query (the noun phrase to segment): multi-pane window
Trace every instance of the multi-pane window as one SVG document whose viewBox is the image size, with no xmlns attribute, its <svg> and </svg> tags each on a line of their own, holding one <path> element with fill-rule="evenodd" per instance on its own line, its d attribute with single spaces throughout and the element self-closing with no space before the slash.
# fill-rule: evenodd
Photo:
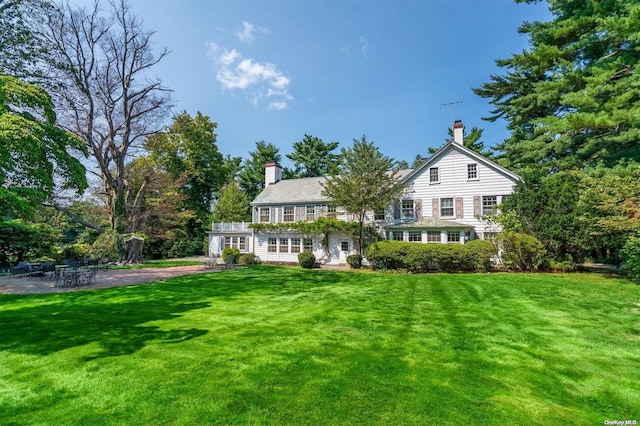
<svg viewBox="0 0 640 426">
<path fill-rule="evenodd" d="M 414 208 L 414 200 L 402 200 L 402 207 L 401 205 L 402 213 L 402 218 L 413 218 L 415 217 Z"/>
<path fill-rule="evenodd" d="M 347 241 L 342 241 L 341 244 L 341 251 L 344 252 L 349 252 L 349 242 Z"/>
<path fill-rule="evenodd" d="M 282 253 L 289 253 L 289 242 L 288 238 L 280 238 L 279 245 L 279 252 Z"/>
<path fill-rule="evenodd" d="M 497 212 L 497 196 L 483 196 L 482 199 L 482 212 L 483 216 L 491 215 L 495 215 Z"/>
<path fill-rule="evenodd" d="M 403 232 L 401 231 L 394 231 L 393 236 L 394 237 L 393 239 L 397 241 L 403 241 Z"/>
<path fill-rule="evenodd" d="M 283 207 L 283 221 L 286 222 L 294 222 L 294 207 L 292 206 L 285 206 L 287 207 Z"/>
<path fill-rule="evenodd" d="M 270 221 L 270 208 L 268 207 L 261 207 L 259 211 L 260 215 L 260 222 L 263 223 L 269 223 Z"/>
<path fill-rule="evenodd" d="M 241 252 L 246 251 L 246 237 L 239 237 L 239 241 L 238 248 Z"/>
<path fill-rule="evenodd" d="M 303 241 L 303 251 L 306 252 L 312 252 L 313 250 L 313 240 L 310 238 L 304 238 Z"/>
<path fill-rule="evenodd" d="M 453 198 L 442 198 L 440 201 L 440 216 L 443 217 L 453 217 L 454 215 L 454 203 Z"/>
<path fill-rule="evenodd" d="M 231 248 L 232 241 L 232 237 L 224 237 L 224 248 Z"/>
<path fill-rule="evenodd" d="M 332 219 L 336 219 L 337 217 L 337 213 L 336 206 L 330 205 L 328 205 L 327 208 L 327 218 Z"/>
<path fill-rule="evenodd" d="M 409 231 L 408 234 L 408 241 L 413 242 L 421 242 L 422 240 L 422 233 L 419 231 Z"/>
<path fill-rule="evenodd" d="M 300 253 L 301 247 L 301 239 L 299 238 L 292 238 L 291 241 L 291 253 Z"/>
<path fill-rule="evenodd" d="M 268 238 L 268 252 L 273 253 L 277 252 L 277 238 Z"/>
<path fill-rule="evenodd" d="M 427 242 L 430 243 L 441 243 L 441 232 L 439 231 L 428 231 L 427 234 Z"/>
<path fill-rule="evenodd" d="M 306 206 L 306 221 L 314 221 L 315 219 L 315 206 Z"/>
<path fill-rule="evenodd" d="M 451 243 L 452 242 L 460 242 L 460 232 L 458 231 L 447 231 L 447 242 Z"/>
<path fill-rule="evenodd" d="M 236 237 L 226 236 L 228 237 L 224 237 L 224 248 L 236 248 L 240 250 L 241 251 L 246 251 L 246 237 Z"/>
<path fill-rule="evenodd" d="M 429 169 L 430 183 L 435 183 L 439 182 L 439 170 L 437 167 L 433 167 Z"/>
<path fill-rule="evenodd" d="M 374 220 L 378 221 L 381 220 L 385 220 L 385 212 L 383 208 L 382 210 L 378 210 L 374 211 Z"/>
<path fill-rule="evenodd" d="M 477 163 L 470 163 L 472 164 L 467 164 L 468 181 L 469 180 L 479 179 L 478 178 L 478 176 Z"/>
<path fill-rule="evenodd" d="M 495 242 L 496 237 L 497 233 L 495 232 L 485 232 L 484 235 L 484 240 Z"/>
</svg>

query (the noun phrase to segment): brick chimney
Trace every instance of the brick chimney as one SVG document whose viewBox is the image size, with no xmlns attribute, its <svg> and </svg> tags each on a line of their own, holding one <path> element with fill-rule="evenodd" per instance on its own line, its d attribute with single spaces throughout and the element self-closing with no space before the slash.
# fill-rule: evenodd
<svg viewBox="0 0 640 426">
<path fill-rule="evenodd" d="M 454 122 L 453 131 L 453 141 L 458 144 L 463 145 L 463 134 L 464 128 L 461 120 L 457 120 Z"/>
<path fill-rule="evenodd" d="M 276 161 L 271 161 L 265 164 L 265 188 L 269 186 L 270 184 L 274 184 L 280 181 L 282 177 L 282 168 Z"/>
</svg>

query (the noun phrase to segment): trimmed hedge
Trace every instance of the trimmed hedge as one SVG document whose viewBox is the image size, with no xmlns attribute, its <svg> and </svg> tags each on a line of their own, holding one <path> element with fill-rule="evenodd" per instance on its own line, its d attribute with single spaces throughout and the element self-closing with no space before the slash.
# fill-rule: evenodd
<svg viewBox="0 0 640 426">
<path fill-rule="evenodd" d="M 301 266 L 306 269 L 311 269 L 315 266 L 316 259 L 313 253 L 307 252 L 303 252 L 298 254 L 298 259 L 300 266 Z"/>
<path fill-rule="evenodd" d="M 432 271 L 454 272 L 461 271 L 472 271 L 480 269 L 489 264 L 494 253 L 493 247 L 490 242 L 459 244 L 424 244 L 411 242 L 389 241 L 381 241 L 370 246 L 367 252 L 367 259 L 374 270 L 406 270 L 413 273 L 420 273 Z"/>
<path fill-rule="evenodd" d="M 348 256 L 347 256 L 346 260 L 350 267 L 354 269 L 360 269 L 362 266 L 362 259 L 363 259 L 362 255 L 358 254 L 353 254 Z"/>
<path fill-rule="evenodd" d="M 223 249 L 222 254 L 222 258 L 225 263 L 236 263 L 238 260 L 240 256 L 240 251 L 236 248 L 232 248 L 228 247 Z"/>
<path fill-rule="evenodd" d="M 239 264 L 247 265 L 262 264 L 261 260 L 258 256 L 253 253 L 248 253 L 241 256 L 240 255 L 239 261 L 238 259 Z"/>
</svg>

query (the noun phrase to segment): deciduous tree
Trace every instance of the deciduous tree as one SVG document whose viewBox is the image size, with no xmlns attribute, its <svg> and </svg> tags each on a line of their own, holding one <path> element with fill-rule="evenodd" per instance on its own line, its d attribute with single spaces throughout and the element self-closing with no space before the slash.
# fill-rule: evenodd
<svg viewBox="0 0 640 426">
<path fill-rule="evenodd" d="M 336 173 L 329 177 L 323 185 L 322 194 L 328 197 L 334 205 L 340 206 L 356 216 L 359 226 L 357 244 L 358 253 L 362 255 L 363 251 L 364 222 L 367 212 L 384 209 L 388 206 L 391 201 L 399 198 L 404 189 L 396 172 L 392 170 L 394 163 L 393 159 L 382 154 L 373 142 L 368 142 L 364 135 L 360 140 L 354 139 L 353 145 L 347 149 L 342 148 Z"/>
<path fill-rule="evenodd" d="M 219 198 L 213 209 L 212 218 L 212 222 L 233 222 L 250 221 L 251 219 L 249 212 L 249 202 L 246 194 L 239 186 L 237 182 L 233 179 L 229 184 L 222 188 Z"/>
</svg>

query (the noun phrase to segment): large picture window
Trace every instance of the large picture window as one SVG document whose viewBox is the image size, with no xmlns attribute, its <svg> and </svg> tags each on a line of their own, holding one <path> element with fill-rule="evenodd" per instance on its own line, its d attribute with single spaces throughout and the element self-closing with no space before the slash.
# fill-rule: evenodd
<svg viewBox="0 0 640 426">
<path fill-rule="evenodd" d="M 442 198 L 440 201 L 440 216 L 443 217 L 453 217 L 454 215 L 454 203 L 453 198 Z"/>
</svg>

